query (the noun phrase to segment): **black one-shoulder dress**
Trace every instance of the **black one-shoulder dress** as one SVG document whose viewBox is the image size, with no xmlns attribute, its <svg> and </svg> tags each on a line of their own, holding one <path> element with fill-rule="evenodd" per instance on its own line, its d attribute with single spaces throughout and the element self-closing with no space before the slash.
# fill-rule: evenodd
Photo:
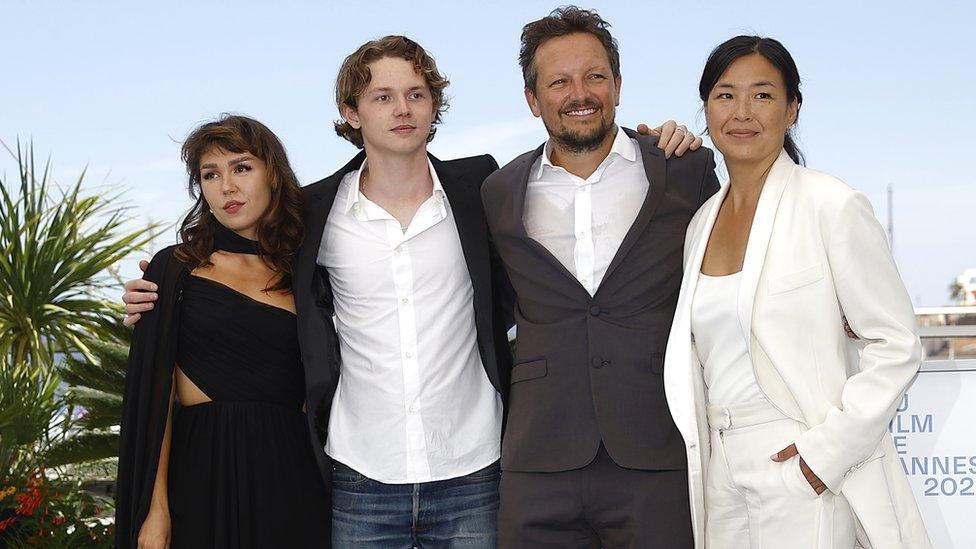
<svg viewBox="0 0 976 549">
<path fill-rule="evenodd" d="M 179 306 L 179 325 L 176 355 L 179 368 L 213 401 L 177 408 L 174 412 L 169 473 L 169 493 L 172 524 L 172 545 L 175 549 L 203 547 L 211 548 L 322 547 L 328 545 L 327 514 L 329 506 L 311 447 L 303 406 L 304 382 L 294 313 L 253 299 L 215 281 L 190 275 L 186 280 Z"/>
</svg>

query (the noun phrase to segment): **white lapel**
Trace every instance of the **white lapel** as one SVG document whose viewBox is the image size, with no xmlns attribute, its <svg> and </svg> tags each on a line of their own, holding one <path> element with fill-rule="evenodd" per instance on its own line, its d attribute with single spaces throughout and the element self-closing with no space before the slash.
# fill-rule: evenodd
<svg viewBox="0 0 976 549">
<path fill-rule="evenodd" d="M 687 442 L 698 438 L 694 404 L 696 400 L 692 369 L 699 366 L 691 347 L 691 308 L 699 277 L 700 268 L 710 233 L 725 195 L 728 191 L 728 185 L 724 185 L 703 207 L 708 209 L 691 229 L 693 233 L 689 241 L 690 248 L 685 256 L 683 276 L 679 297 L 665 356 L 666 363 L 664 372 L 666 391 L 672 416 Z"/>
<path fill-rule="evenodd" d="M 692 249 L 687 256 L 685 267 L 685 282 L 690 284 L 688 297 L 692 296 L 696 287 L 710 234 L 730 186 L 726 184 L 719 189 L 711 200 L 709 209 L 692 240 Z"/>
<path fill-rule="evenodd" d="M 774 163 L 765 181 L 757 206 L 748 240 L 743 264 L 741 282 L 738 297 L 738 314 L 743 337 L 752 356 L 751 322 L 755 299 L 779 203 L 796 166 L 784 149 Z"/>
</svg>

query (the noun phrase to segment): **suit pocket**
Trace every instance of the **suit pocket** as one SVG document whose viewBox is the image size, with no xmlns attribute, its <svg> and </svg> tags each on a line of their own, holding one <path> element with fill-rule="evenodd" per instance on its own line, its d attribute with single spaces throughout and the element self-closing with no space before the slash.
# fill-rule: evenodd
<svg viewBox="0 0 976 549">
<path fill-rule="evenodd" d="M 529 380 L 541 378 L 546 376 L 548 372 L 547 365 L 547 360 L 544 358 L 538 358 L 516 364 L 513 368 L 511 374 L 511 384 Z"/>
<path fill-rule="evenodd" d="M 820 496 L 805 477 L 800 466 L 799 456 L 795 456 L 784 462 L 774 464 L 779 470 L 786 486 L 786 490 L 793 493 L 798 496 L 806 498 L 818 498 Z"/>
<path fill-rule="evenodd" d="M 819 263 L 795 272 L 771 278 L 767 281 L 769 294 L 772 295 L 784 293 L 818 282 L 824 278 L 823 263 Z"/>
<path fill-rule="evenodd" d="M 664 370 L 665 356 L 663 352 L 659 353 L 651 353 L 650 360 L 650 368 L 652 373 L 659 375 L 663 375 Z"/>
</svg>

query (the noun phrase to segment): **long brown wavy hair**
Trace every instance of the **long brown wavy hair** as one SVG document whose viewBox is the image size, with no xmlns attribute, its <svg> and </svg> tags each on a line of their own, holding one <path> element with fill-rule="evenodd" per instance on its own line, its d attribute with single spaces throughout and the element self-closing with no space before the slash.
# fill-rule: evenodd
<svg viewBox="0 0 976 549">
<path fill-rule="evenodd" d="M 191 132 L 182 146 L 182 158 L 187 169 L 189 194 L 195 201 L 179 229 L 180 243 L 175 251 L 176 257 L 191 269 L 211 265 L 210 257 L 214 250 L 214 231 L 218 223 L 201 192 L 200 169 L 201 157 L 216 149 L 231 153 L 248 153 L 260 159 L 266 164 L 271 190 L 271 203 L 258 222 L 256 231 L 260 257 L 276 275 L 265 291 L 291 291 L 292 275 L 292 259 L 302 241 L 304 230 L 302 217 L 304 201 L 303 192 L 290 165 L 283 145 L 274 133 L 260 122 L 244 116 L 223 114 L 217 120 L 203 124 Z"/>
</svg>

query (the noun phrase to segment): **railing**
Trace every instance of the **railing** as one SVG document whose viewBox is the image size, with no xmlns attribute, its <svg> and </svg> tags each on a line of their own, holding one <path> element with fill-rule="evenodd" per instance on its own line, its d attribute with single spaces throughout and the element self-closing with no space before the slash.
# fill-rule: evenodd
<svg viewBox="0 0 976 549">
<path fill-rule="evenodd" d="M 919 325 L 919 335 L 922 340 L 925 354 L 921 367 L 921 372 L 976 371 L 976 307 L 929 307 L 915 309 Z"/>
</svg>

